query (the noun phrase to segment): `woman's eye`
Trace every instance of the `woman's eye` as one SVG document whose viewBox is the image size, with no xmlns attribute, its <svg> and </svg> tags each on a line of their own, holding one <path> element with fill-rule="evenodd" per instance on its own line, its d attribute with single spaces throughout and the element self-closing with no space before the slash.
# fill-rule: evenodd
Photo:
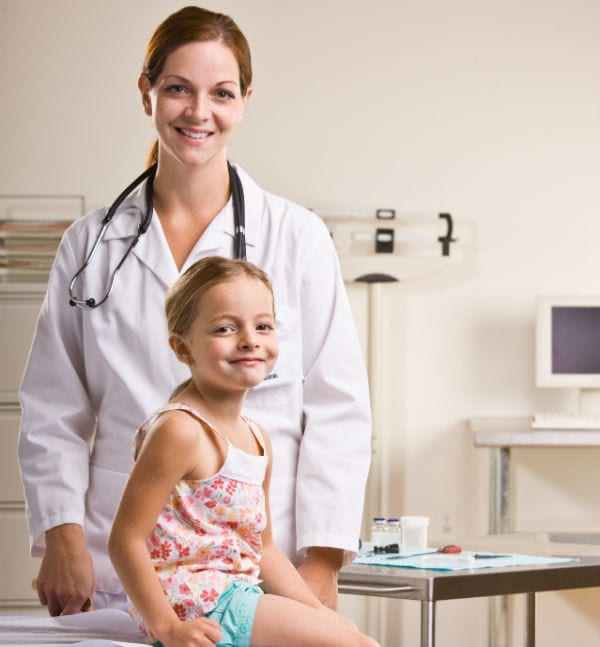
<svg viewBox="0 0 600 647">
<path fill-rule="evenodd" d="M 221 89 L 216 91 L 216 97 L 221 100 L 227 100 L 234 99 L 235 95 L 231 92 L 226 90 Z"/>
<path fill-rule="evenodd" d="M 167 87 L 167 92 L 171 94 L 181 94 L 185 92 L 186 90 L 185 86 L 181 85 L 172 85 Z"/>
</svg>

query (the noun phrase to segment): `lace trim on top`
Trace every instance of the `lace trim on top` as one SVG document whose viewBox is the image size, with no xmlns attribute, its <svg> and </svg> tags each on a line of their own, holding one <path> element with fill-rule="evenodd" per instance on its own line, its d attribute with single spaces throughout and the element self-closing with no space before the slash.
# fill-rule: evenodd
<svg viewBox="0 0 600 647">
<path fill-rule="evenodd" d="M 175 402 L 169 403 L 153 413 L 141 427 L 136 435 L 134 446 L 134 459 L 138 452 L 150 428 L 161 414 L 169 411 L 178 410 L 186 411 L 199 420 L 205 423 L 211 430 L 224 439 L 227 444 L 227 453 L 225 461 L 216 474 L 205 480 L 210 480 L 219 475 L 229 478 L 240 479 L 256 485 L 262 485 L 268 460 L 264 439 L 256 424 L 251 419 L 241 416 L 247 424 L 251 432 L 258 442 L 263 452 L 263 455 L 254 455 L 234 446 L 228 438 L 195 409 L 188 404 Z M 185 479 L 191 482 L 202 482 L 201 480 Z"/>
</svg>

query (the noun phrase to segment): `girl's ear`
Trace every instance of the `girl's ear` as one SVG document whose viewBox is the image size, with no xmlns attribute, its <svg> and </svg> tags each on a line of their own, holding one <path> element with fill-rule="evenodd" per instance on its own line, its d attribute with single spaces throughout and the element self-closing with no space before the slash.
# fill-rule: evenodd
<svg viewBox="0 0 600 647">
<path fill-rule="evenodd" d="M 189 366 L 194 362 L 188 346 L 186 342 L 182 336 L 177 334 L 171 334 L 169 337 L 169 344 L 179 361 Z"/>
</svg>

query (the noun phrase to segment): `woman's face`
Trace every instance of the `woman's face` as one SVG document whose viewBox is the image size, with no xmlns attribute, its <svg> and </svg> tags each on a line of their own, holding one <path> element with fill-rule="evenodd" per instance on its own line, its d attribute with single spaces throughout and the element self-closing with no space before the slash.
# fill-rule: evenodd
<svg viewBox="0 0 600 647">
<path fill-rule="evenodd" d="M 146 113 L 153 118 L 159 141 L 159 160 L 163 161 L 166 156 L 183 165 L 202 166 L 215 159 L 226 159 L 226 148 L 243 116 L 247 100 L 251 93 L 251 87 L 245 96 L 241 95 L 238 63 L 232 51 L 220 41 L 192 42 L 182 46 L 169 55 L 160 75 L 152 87 L 147 76 L 141 75 L 139 85 Z"/>
</svg>

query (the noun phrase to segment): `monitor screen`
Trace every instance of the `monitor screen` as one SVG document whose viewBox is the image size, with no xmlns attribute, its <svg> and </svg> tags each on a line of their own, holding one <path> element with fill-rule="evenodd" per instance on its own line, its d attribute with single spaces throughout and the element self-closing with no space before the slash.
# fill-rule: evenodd
<svg viewBox="0 0 600 647">
<path fill-rule="evenodd" d="M 600 387 L 600 297 L 570 296 L 572 297 L 539 297 L 537 302 L 536 319 L 536 384 L 542 387 L 559 387 L 596 388 Z"/>
</svg>

